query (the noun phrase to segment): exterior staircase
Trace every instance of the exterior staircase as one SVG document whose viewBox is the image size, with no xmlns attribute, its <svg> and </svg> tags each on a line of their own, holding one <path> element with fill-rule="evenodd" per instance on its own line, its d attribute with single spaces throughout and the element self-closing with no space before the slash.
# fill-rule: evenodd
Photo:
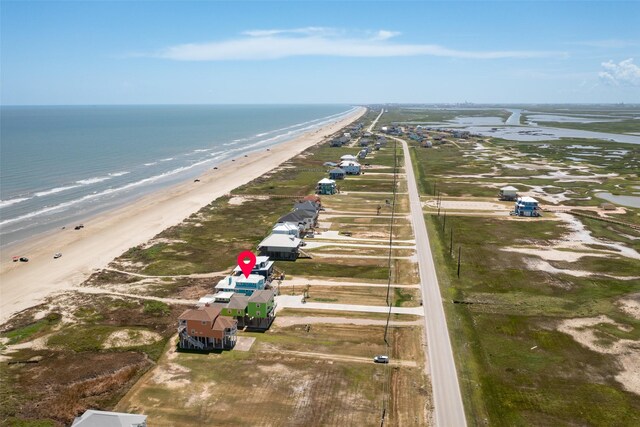
<svg viewBox="0 0 640 427">
<path fill-rule="evenodd" d="M 180 337 L 184 339 L 188 342 L 195 347 L 199 349 L 204 349 L 204 344 L 188 335 L 186 330 L 186 326 L 179 326 L 178 330 Z"/>
</svg>

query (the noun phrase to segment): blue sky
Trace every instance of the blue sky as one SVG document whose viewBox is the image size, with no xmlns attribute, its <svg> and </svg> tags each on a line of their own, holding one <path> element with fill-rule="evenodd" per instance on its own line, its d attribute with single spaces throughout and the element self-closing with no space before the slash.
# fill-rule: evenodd
<svg viewBox="0 0 640 427">
<path fill-rule="evenodd" d="M 613 102 L 640 103 L 640 2 L 566 2 L 394 1 L 311 2 L 117 1 L 2 1 L 0 34 L 1 40 L 0 102 L 4 105 L 27 104 L 125 104 L 312 103 L 441 102 L 552 103 Z"/>
</svg>

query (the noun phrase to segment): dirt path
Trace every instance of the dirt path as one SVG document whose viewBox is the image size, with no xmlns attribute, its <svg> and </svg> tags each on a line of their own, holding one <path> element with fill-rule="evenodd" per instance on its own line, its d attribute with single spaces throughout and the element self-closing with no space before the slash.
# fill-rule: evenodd
<svg viewBox="0 0 640 427">
<path fill-rule="evenodd" d="M 423 307 L 395 307 L 367 305 L 341 304 L 333 303 L 302 302 L 302 295 L 280 295 L 276 297 L 277 311 L 284 308 L 290 308 L 314 310 L 340 311 L 351 312 L 386 313 L 390 310 L 392 314 L 407 314 L 419 316 L 423 316 L 424 312 Z"/>
<path fill-rule="evenodd" d="M 286 354 L 295 356 L 334 361 L 354 362 L 371 364 L 374 363 L 372 358 L 343 355 L 306 352 L 279 349 L 276 351 L 280 354 Z M 390 360 L 390 365 L 394 366 L 413 367 L 418 367 L 418 365 L 415 361 L 397 360 Z"/>
<path fill-rule="evenodd" d="M 338 281 L 334 281 L 330 279 L 310 279 L 302 277 L 296 277 L 289 279 L 287 279 L 280 284 L 281 287 L 296 286 L 304 286 L 308 285 L 313 286 L 338 286 L 342 287 L 346 286 L 375 287 L 387 287 L 386 283 L 353 282 Z M 419 287 L 419 284 L 392 284 L 391 287 L 396 288 L 415 288 Z"/>
<path fill-rule="evenodd" d="M 325 240 L 335 240 L 357 242 L 374 242 L 387 243 L 390 241 L 387 239 L 365 238 L 356 238 L 339 234 L 339 231 L 327 231 L 315 235 L 314 239 Z M 408 244 L 412 245 L 416 243 L 414 239 L 406 240 L 402 240 L 394 239 L 394 243 L 399 244 Z"/>
<path fill-rule="evenodd" d="M 382 319 L 367 319 L 355 318 L 333 317 L 329 317 L 307 316 L 303 317 L 289 316 L 278 316 L 274 322 L 276 326 L 285 327 L 296 325 L 319 324 L 346 324 L 372 326 L 382 326 L 386 325 L 386 320 Z M 418 326 L 423 324 L 423 320 L 419 319 L 414 321 L 390 321 L 389 325 L 394 327 L 409 326 Z"/>
<path fill-rule="evenodd" d="M 325 253 L 311 252 L 314 258 L 346 258 L 369 259 L 389 259 L 388 256 L 361 255 L 338 254 L 330 253 Z M 390 258 L 396 260 L 403 259 L 411 260 L 415 258 L 411 256 L 395 256 Z"/>
<path fill-rule="evenodd" d="M 90 287 L 75 287 L 70 290 L 72 290 L 80 293 L 89 294 L 93 294 L 110 295 L 131 298 L 149 300 L 157 301 L 162 302 L 169 304 L 188 305 L 193 305 L 197 304 L 197 300 L 174 299 L 170 298 L 164 298 L 149 296 L 125 293 L 117 292 L 112 291 L 100 288 Z"/>
<path fill-rule="evenodd" d="M 121 270 L 110 268 L 105 268 L 104 270 L 123 274 L 136 277 L 145 278 L 160 278 L 158 279 L 167 278 L 212 278 L 222 276 L 229 274 L 228 270 L 221 271 L 208 273 L 198 273 L 186 275 L 166 275 L 160 276 L 152 275 L 148 275 Z"/>
</svg>

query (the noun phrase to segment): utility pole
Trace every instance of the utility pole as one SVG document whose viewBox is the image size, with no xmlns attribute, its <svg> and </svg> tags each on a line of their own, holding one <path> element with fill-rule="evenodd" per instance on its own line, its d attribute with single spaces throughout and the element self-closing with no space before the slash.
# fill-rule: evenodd
<svg viewBox="0 0 640 427">
<path fill-rule="evenodd" d="M 452 252 L 453 238 L 453 227 L 451 227 L 450 232 L 450 257 L 452 256 Z"/>
<path fill-rule="evenodd" d="M 459 246 L 458 262 L 457 269 L 457 276 L 458 278 L 460 277 L 460 273 L 461 255 L 461 246 Z"/>
<path fill-rule="evenodd" d="M 443 228 L 442 226 L 443 233 L 445 232 L 446 220 L 446 211 L 444 212 L 443 223 Z"/>
</svg>

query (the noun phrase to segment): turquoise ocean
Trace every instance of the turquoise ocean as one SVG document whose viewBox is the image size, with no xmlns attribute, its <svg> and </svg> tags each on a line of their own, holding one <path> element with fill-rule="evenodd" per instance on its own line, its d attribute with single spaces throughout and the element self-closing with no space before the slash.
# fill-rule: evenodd
<svg viewBox="0 0 640 427">
<path fill-rule="evenodd" d="M 353 112 L 355 107 L 344 105 L 263 105 L 197 106 L 0 106 L 0 245 L 5 246 L 63 226 L 70 226 L 99 213 L 122 205 L 151 192 L 192 178 L 224 161 L 255 150 L 261 150 L 289 140 Z"/>
</svg>

